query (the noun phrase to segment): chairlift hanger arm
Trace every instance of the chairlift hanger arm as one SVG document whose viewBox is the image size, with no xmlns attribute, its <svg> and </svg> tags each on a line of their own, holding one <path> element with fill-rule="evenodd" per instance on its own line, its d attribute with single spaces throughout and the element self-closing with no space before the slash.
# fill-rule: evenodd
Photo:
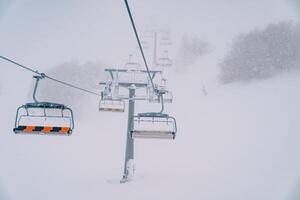
<svg viewBox="0 0 300 200">
<path fill-rule="evenodd" d="M 39 103 L 39 102 L 36 98 L 36 93 L 39 81 L 41 81 L 39 80 L 44 78 L 44 76 L 34 76 L 34 77 L 36 80 L 35 87 L 34 85 L 33 99 L 35 103 Z"/>
</svg>

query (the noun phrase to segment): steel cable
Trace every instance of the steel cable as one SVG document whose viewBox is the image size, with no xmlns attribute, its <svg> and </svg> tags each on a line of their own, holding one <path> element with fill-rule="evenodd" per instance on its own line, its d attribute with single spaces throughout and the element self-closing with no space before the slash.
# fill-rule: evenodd
<svg viewBox="0 0 300 200">
<path fill-rule="evenodd" d="M 81 91 L 94 95 L 98 96 L 102 96 L 101 95 L 95 92 L 85 89 L 69 83 L 62 81 L 47 75 L 45 73 L 41 73 L 37 70 L 35 70 L 29 67 L 23 65 L 17 62 L 5 57 L 0 55 L 0 58 L 9 62 L 13 64 L 29 71 L 43 77 L 53 81 L 64 85 Z"/>
</svg>

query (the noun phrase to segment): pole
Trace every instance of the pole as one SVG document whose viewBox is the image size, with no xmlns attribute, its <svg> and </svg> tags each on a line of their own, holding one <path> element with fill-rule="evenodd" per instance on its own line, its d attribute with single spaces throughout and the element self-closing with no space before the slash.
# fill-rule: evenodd
<svg viewBox="0 0 300 200">
<path fill-rule="evenodd" d="M 134 101 L 135 89 L 131 87 L 129 89 L 129 94 L 128 113 L 128 117 L 127 136 L 126 148 L 125 157 L 124 170 L 122 180 L 119 182 L 124 183 L 129 181 L 133 178 L 134 168 L 134 162 L 133 164 L 134 156 L 134 141 L 131 137 L 131 130 L 133 129 L 133 125 L 132 121 L 134 114 Z"/>
</svg>

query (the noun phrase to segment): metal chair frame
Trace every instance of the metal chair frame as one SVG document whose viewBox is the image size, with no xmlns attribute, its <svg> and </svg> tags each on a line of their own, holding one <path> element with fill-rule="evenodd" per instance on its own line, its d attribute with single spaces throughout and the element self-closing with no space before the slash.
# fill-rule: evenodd
<svg viewBox="0 0 300 200">
<path fill-rule="evenodd" d="M 53 118 L 66 119 L 70 122 L 68 127 L 58 127 L 52 126 L 55 128 L 53 129 L 67 128 L 69 129 L 67 134 L 65 135 L 71 135 L 72 132 L 74 128 L 74 120 L 73 111 L 69 108 L 62 104 L 55 103 L 49 102 L 39 102 L 36 98 L 36 93 L 39 81 L 45 77 L 43 76 L 35 76 L 33 77 L 37 80 L 36 81 L 33 94 L 33 98 L 34 102 L 32 103 L 26 103 L 26 104 L 19 107 L 18 108 L 16 113 L 15 124 L 14 132 L 17 134 L 18 133 L 24 133 L 28 134 L 28 132 L 24 131 L 18 130 L 18 127 L 22 126 L 26 126 L 20 124 L 21 120 L 25 117 L 34 118 L 42 118 L 47 119 Z M 29 132 L 32 134 L 38 134 L 47 133 L 47 135 L 63 135 L 58 131 L 44 132 L 44 130 L 38 130 L 40 131 Z M 29 109 L 43 109 L 43 115 L 39 114 L 40 115 L 34 115 L 30 114 Z M 47 110 L 59 110 L 61 111 L 61 115 L 56 115 L 52 116 L 47 114 Z M 22 109 L 24 109 L 26 114 L 20 114 Z M 67 117 L 65 112 L 66 110 L 69 114 Z M 31 124 L 27 126 L 32 126 L 34 127 L 36 125 Z"/>
</svg>

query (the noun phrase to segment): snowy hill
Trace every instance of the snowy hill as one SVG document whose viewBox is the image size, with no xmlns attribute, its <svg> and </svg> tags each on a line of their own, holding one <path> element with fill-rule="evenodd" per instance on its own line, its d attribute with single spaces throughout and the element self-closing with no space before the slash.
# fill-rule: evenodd
<svg viewBox="0 0 300 200">
<path fill-rule="evenodd" d="M 213 79 L 205 81 L 208 92 L 208 96 L 203 96 L 197 79 L 192 72 L 182 75 L 173 73 L 172 78 L 183 82 L 185 87 L 180 87 L 177 82 L 171 86 L 176 89 L 174 105 L 169 106 L 169 110 L 176 115 L 179 127 L 178 136 L 175 141 L 136 140 L 136 173 L 134 181 L 128 184 L 119 184 L 122 173 L 125 146 L 126 114 L 110 114 L 97 112 L 97 99 L 85 108 L 90 110 L 90 116 L 83 120 L 77 122 L 75 132 L 71 137 L 24 136 L 12 134 L 12 130 L 15 108 L 11 105 L 3 108 L 1 113 L 9 113 L 7 117 L 1 116 L 2 131 L 0 144 L 2 191 L 6 192 L 7 199 L 72 199 L 76 200 L 100 198 L 111 199 L 184 199 L 270 199 L 274 200 L 291 199 L 294 192 L 299 190 L 300 166 L 298 155 L 300 141 L 298 117 L 300 112 L 299 100 L 300 72 L 294 72 L 271 79 L 247 84 L 234 84 L 223 86 L 216 84 Z M 7 101 L 14 94 L 13 90 L 1 98 Z M 198 68 L 198 72 L 204 74 L 207 69 Z M 198 65 L 203 65 L 204 60 L 199 60 Z"/>
</svg>

